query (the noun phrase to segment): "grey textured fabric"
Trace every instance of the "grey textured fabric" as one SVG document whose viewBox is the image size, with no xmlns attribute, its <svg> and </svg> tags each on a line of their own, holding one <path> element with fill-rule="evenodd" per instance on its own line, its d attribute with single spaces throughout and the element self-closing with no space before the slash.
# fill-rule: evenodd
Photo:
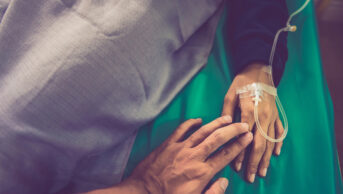
<svg viewBox="0 0 343 194">
<path fill-rule="evenodd" d="M 138 128 L 158 115 L 182 88 L 205 64 L 211 48 L 223 0 L 50 0 L 0 0 L 0 162 L 0 193 L 58 193 L 81 192 L 110 186 L 120 181 Z"/>
</svg>

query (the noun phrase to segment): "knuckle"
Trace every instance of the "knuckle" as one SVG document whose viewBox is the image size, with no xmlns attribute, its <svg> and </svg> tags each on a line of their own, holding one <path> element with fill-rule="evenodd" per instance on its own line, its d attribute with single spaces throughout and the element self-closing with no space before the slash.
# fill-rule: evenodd
<svg viewBox="0 0 343 194">
<path fill-rule="evenodd" d="M 208 162 L 210 163 L 205 163 L 206 167 L 205 168 L 207 169 L 207 173 L 210 174 L 208 175 L 215 174 L 217 170 L 216 171 L 217 167 L 217 164 L 213 162 Z"/>
<path fill-rule="evenodd" d="M 203 145 L 205 146 L 202 147 L 202 151 L 206 153 L 210 153 L 213 147 L 213 143 L 211 142 L 209 142 Z"/>
<path fill-rule="evenodd" d="M 250 120 L 251 120 L 252 116 L 253 115 L 249 112 L 243 112 L 241 115 L 241 120 L 242 122 L 246 122 Z"/>
<path fill-rule="evenodd" d="M 209 128 L 203 127 L 199 129 L 197 130 L 199 131 L 197 131 L 190 136 L 189 139 L 190 142 L 194 142 L 198 141 L 202 138 L 205 138 L 210 135 L 208 134 L 210 133 L 208 129 Z"/>
<path fill-rule="evenodd" d="M 223 152 L 223 156 L 226 158 L 232 155 L 232 151 L 228 149 L 223 149 L 222 152 Z"/>
<path fill-rule="evenodd" d="M 194 160 L 199 157 L 198 156 L 197 154 L 193 152 L 189 152 L 188 154 L 187 152 L 187 156 L 188 160 Z"/>
<path fill-rule="evenodd" d="M 191 137 L 191 138 L 200 137 L 198 136 L 202 137 L 205 136 L 207 131 L 208 131 L 207 126 L 204 126 L 200 128 L 194 133 L 193 134 Z"/>
<path fill-rule="evenodd" d="M 253 149 L 255 153 L 259 154 L 263 154 L 265 150 L 265 148 L 261 146 L 257 147 L 253 147 L 255 148 Z"/>
<path fill-rule="evenodd" d="M 248 168 L 249 173 L 253 173 L 257 172 L 258 166 L 258 162 L 250 162 Z"/>
<path fill-rule="evenodd" d="M 187 138 L 189 139 L 185 140 L 193 144 L 195 141 L 196 143 L 196 138 L 194 134 L 189 137 Z"/>
<path fill-rule="evenodd" d="M 242 113 L 241 118 L 241 122 L 245 122 L 251 124 L 249 123 L 254 123 L 254 117 L 253 113 L 247 112 L 249 113 Z"/>
<path fill-rule="evenodd" d="M 258 154 L 260 154 L 264 153 L 264 152 L 266 148 L 266 144 L 264 143 L 256 142 L 253 147 L 253 151 Z"/>
<path fill-rule="evenodd" d="M 183 169 L 182 175 L 183 173 L 185 176 L 186 177 L 190 180 L 195 179 L 198 177 L 202 177 L 207 175 L 208 174 L 207 169 L 208 171 L 208 168 L 204 168 L 205 166 L 201 164 L 194 164 L 196 165 L 187 166 L 186 165 Z"/>
<path fill-rule="evenodd" d="M 224 134 L 218 131 L 215 131 L 213 134 L 215 141 L 216 142 L 224 142 L 225 140 L 226 139 Z M 212 144 L 214 144 L 213 142 Z"/>
<path fill-rule="evenodd" d="M 259 113 L 259 117 L 263 120 L 265 120 L 269 118 L 270 116 L 270 112 L 263 110 Z"/>
</svg>

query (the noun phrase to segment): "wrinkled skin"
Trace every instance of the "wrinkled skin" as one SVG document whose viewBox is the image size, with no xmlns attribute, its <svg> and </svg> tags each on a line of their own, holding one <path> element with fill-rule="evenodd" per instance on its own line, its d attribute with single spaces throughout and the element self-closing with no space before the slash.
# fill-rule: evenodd
<svg viewBox="0 0 343 194">
<path fill-rule="evenodd" d="M 249 126 L 245 123 L 237 123 L 231 124 L 232 120 L 231 116 L 225 116 L 217 119 L 201 127 L 202 119 L 191 119 L 181 124 L 169 138 L 165 141 L 136 167 L 131 176 L 118 185 L 113 187 L 101 190 L 97 190 L 89 193 L 167 193 L 181 193 L 185 194 L 190 193 L 195 194 L 204 192 L 207 194 L 215 194 L 224 193 L 228 183 L 227 178 L 220 178 L 210 186 L 208 190 L 204 191 L 205 187 L 218 171 L 222 169 L 234 159 L 245 147 L 249 145 L 253 138 L 252 133 L 248 132 Z M 185 139 L 185 134 L 190 130 L 196 128 L 200 128 L 190 136 Z M 225 146 L 214 154 L 213 154 L 221 145 Z M 226 144 L 229 140 L 230 144 Z"/>
</svg>

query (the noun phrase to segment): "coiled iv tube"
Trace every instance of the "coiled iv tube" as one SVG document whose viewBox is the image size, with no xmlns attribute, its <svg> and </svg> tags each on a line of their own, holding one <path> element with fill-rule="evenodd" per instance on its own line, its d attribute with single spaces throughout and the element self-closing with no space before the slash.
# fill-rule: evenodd
<svg viewBox="0 0 343 194">
<path fill-rule="evenodd" d="M 274 38 L 274 39 L 270 55 L 269 62 L 270 71 L 269 75 L 270 83 L 271 81 L 273 87 L 275 87 L 274 80 L 273 82 L 272 67 L 273 61 L 275 53 L 275 51 L 279 37 L 279 35 L 283 32 L 287 32 L 287 31 L 291 32 L 295 32 L 296 30 L 296 26 L 292 26 L 290 23 L 293 17 L 303 11 L 306 7 L 309 4 L 310 0 L 306 0 L 304 4 L 297 10 L 290 15 L 288 19 L 285 27 L 278 30 Z M 279 138 L 275 139 L 268 136 L 263 130 L 259 121 L 258 116 L 258 106 L 256 103 L 254 109 L 254 114 L 256 125 L 258 130 L 264 138 L 271 142 L 280 142 L 284 140 L 288 132 L 288 120 L 285 112 L 281 102 L 277 94 L 276 93 L 275 99 L 276 103 L 279 108 L 282 117 L 284 122 L 284 133 Z"/>
</svg>

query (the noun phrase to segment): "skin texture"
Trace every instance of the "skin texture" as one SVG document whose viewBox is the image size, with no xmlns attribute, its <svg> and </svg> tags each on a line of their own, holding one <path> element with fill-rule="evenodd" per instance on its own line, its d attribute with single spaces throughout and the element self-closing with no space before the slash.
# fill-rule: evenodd
<svg viewBox="0 0 343 194">
<path fill-rule="evenodd" d="M 253 138 L 252 133 L 248 132 L 249 126 L 245 123 L 237 123 L 231 124 L 232 120 L 231 116 L 223 116 L 203 126 L 201 119 L 191 119 L 186 121 L 177 128 L 174 133 L 137 166 L 130 177 L 118 185 L 110 188 L 89 192 L 89 194 L 132 193 L 171 193 L 190 193 L 195 194 L 203 192 L 207 194 L 223 194 L 228 185 L 228 180 L 225 178 L 220 178 L 211 185 L 208 190 L 204 190 L 206 186 L 213 177 L 219 171 L 232 161 L 240 152 L 250 144 Z M 192 129 L 199 129 L 186 139 L 185 134 Z M 222 145 L 222 149 L 218 150 Z"/>
<path fill-rule="evenodd" d="M 248 182 L 254 182 L 256 173 L 257 174 L 262 177 L 266 176 L 271 156 L 273 152 L 278 156 L 281 150 L 282 142 L 274 143 L 267 141 L 257 130 L 254 117 L 254 103 L 252 98 L 240 98 L 236 94 L 236 90 L 254 82 L 260 82 L 271 85 L 268 74 L 261 69 L 266 65 L 256 63 L 250 65 L 235 77 L 225 97 L 222 115 L 229 115 L 234 117 L 234 111 L 237 105 L 241 111 L 241 122 L 248 123 L 250 127 L 248 129 L 254 133 L 254 138 L 251 147 L 251 151 L 247 158 L 246 178 Z M 264 131 L 272 138 L 278 138 L 284 133 L 284 129 L 280 120 L 274 97 L 266 93 L 265 94 L 258 106 L 259 106 L 259 120 Z M 246 153 L 244 150 L 235 158 L 233 165 L 236 171 L 241 170 L 243 160 L 244 160 Z"/>
</svg>

